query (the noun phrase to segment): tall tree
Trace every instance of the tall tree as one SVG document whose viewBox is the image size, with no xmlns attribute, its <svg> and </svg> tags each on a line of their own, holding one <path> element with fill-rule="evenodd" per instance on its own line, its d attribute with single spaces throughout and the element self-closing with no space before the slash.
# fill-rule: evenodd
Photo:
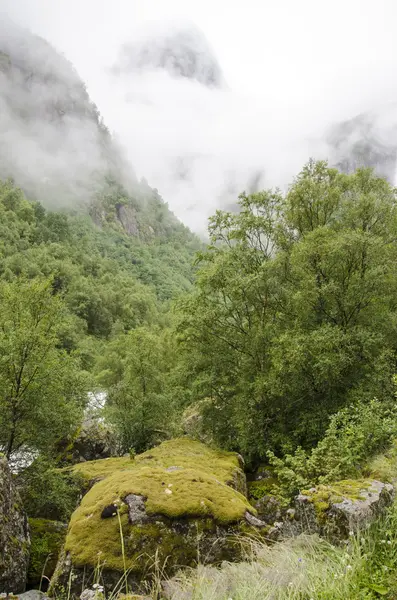
<svg viewBox="0 0 397 600">
<path fill-rule="evenodd" d="M 310 161 L 284 196 L 273 190 L 241 197 L 238 215 L 219 211 L 210 221 L 210 246 L 199 257 L 200 266 L 195 293 L 181 303 L 179 330 L 186 350 L 186 369 L 191 375 L 190 383 L 194 400 L 202 400 L 205 421 L 219 442 L 255 457 L 263 456 L 267 448 L 277 448 L 299 443 L 312 445 L 326 428 L 328 416 L 364 390 L 371 394 L 384 384 L 378 366 L 388 364 L 383 372 L 389 374 L 395 345 L 397 229 L 395 190 L 384 180 L 375 176 L 370 170 L 360 170 L 352 175 L 340 174 L 325 163 Z"/>
<path fill-rule="evenodd" d="M 9 458 L 22 447 L 31 450 L 50 451 L 53 446 L 62 436 L 67 435 L 80 420 L 86 392 L 86 383 L 78 362 L 73 356 L 60 349 L 58 334 L 65 325 L 66 314 L 61 298 L 53 293 L 51 282 L 36 280 L 30 282 L 18 281 L 11 283 L 0 283 L 0 446 Z"/>
</svg>

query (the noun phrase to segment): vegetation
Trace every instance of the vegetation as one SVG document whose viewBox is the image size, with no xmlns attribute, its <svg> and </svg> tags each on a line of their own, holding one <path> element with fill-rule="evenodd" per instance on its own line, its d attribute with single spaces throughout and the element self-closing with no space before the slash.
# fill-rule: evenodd
<svg viewBox="0 0 397 600">
<path fill-rule="evenodd" d="M 46 590 L 48 586 L 48 582 L 55 569 L 56 563 L 66 535 L 66 526 L 62 523 L 44 519 L 29 519 L 29 523 L 31 539 L 30 558 L 28 576 L 28 582 L 30 586 L 39 589 Z"/>
<path fill-rule="evenodd" d="M 391 382 L 395 367 L 396 213 L 395 190 L 370 170 L 358 170 L 354 175 L 345 175 L 321 162 L 309 162 L 284 196 L 277 191 L 267 191 L 247 196 L 241 194 L 238 214 L 219 212 L 209 221 L 210 244 L 206 252 L 199 254 L 199 268 L 194 292 L 181 302 L 178 330 L 185 349 L 185 370 L 191 394 L 187 401 L 194 403 L 206 399 L 203 408 L 205 427 L 221 446 L 240 451 L 252 461 L 264 458 L 269 449 L 284 455 L 300 445 L 308 449 L 321 439 L 328 425 L 330 415 L 360 399 L 370 401 L 375 395 L 382 402 L 393 397 Z"/>
<path fill-rule="evenodd" d="M 397 425 L 394 375 L 396 371 L 397 223 L 396 190 L 368 169 L 346 176 L 322 162 L 310 161 L 285 193 L 270 190 L 240 197 L 238 213 L 218 211 L 209 223 L 210 242 L 205 251 L 195 237 L 176 221 L 155 193 L 134 199 L 109 177 L 89 209 L 89 214 L 46 212 L 39 203 L 29 202 L 11 182 L 0 182 L 0 449 L 10 458 L 29 450 L 37 459 L 18 474 L 17 482 L 34 526 L 44 519 L 68 521 L 82 493 L 92 485 L 72 517 L 65 544 L 75 565 L 97 568 L 98 562 L 121 573 L 139 564 L 145 551 L 154 555 L 160 545 L 164 560 L 194 564 L 197 559 L 196 536 L 241 522 L 247 510 L 256 513 L 243 493 L 239 451 L 252 469 L 264 463 L 270 477 L 249 484 L 252 500 L 274 493 L 284 508 L 297 492 L 317 486 L 311 496 L 317 510 L 324 512 L 331 501 L 346 496 L 359 498 L 361 490 L 370 488 L 372 478 L 395 482 Z M 255 598 L 373 598 L 396 595 L 396 506 L 369 530 L 339 549 L 317 538 L 286 541 L 269 548 L 257 544 L 245 563 L 200 570 L 173 582 L 175 600 L 187 593 L 194 599 Z M 106 404 L 99 412 L 117 438 L 121 456 L 64 466 L 82 421 L 90 390 L 106 392 Z M 130 525 L 125 499 L 130 493 L 144 497 L 148 523 Z M 32 565 L 36 578 L 48 545 L 40 533 Z M 213 447 L 179 436 L 188 426 L 186 419 L 194 422 L 189 425 Z M 183 522 L 186 530 L 169 533 L 171 518 Z M 115 517 L 100 518 L 105 507 L 114 507 Z M 198 250 L 195 268 L 191 261 Z"/>
</svg>

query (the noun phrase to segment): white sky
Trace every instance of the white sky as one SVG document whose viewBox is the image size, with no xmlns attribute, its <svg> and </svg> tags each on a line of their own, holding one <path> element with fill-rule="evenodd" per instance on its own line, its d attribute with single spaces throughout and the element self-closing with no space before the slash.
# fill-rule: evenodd
<svg viewBox="0 0 397 600">
<path fill-rule="evenodd" d="M 103 114 L 106 122 L 124 144 L 139 175 L 146 176 L 151 184 L 157 186 L 176 213 L 190 225 L 199 229 L 196 221 L 205 219 L 219 202 L 222 180 L 237 172 L 235 184 L 240 185 L 250 168 L 265 167 L 270 185 L 283 184 L 309 157 L 312 139 L 323 134 L 324 129 L 334 122 L 386 103 L 397 101 L 397 0 L 299 0 L 0 0 L 0 19 L 3 12 L 49 41 L 69 58 L 88 85 L 89 92 Z M 228 92 L 210 92 L 194 83 L 188 88 L 163 76 L 153 80 L 116 83 L 110 80 L 106 68 L 113 64 L 121 44 L 133 40 L 136 29 L 145 27 L 145 22 L 154 19 L 160 21 L 187 20 L 194 23 L 203 31 L 213 48 L 230 88 Z M 174 181 L 169 165 L 180 155 L 197 153 L 207 156 L 184 187 Z M 126 94 L 136 94 L 135 101 L 126 102 Z"/>
</svg>

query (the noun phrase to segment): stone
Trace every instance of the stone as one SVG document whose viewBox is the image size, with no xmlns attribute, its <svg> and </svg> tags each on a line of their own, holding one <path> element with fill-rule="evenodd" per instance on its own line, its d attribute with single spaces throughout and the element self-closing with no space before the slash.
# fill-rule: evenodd
<svg viewBox="0 0 397 600">
<path fill-rule="evenodd" d="M 143 523 L 147 521 L 148 517 L 146 513 L 145 506 L 146 497 L 132 494 L 127 495 L 123 501 L 128 505 L 128 512 L 129 524 L 133 525 L 137 523 Z"/>
<path fill-rule="evenodd" d="M 395 493 L 393 485 L 374 480 L 350 480 L 337 482 L 329 486 L 321 485 L 303 492 L 295 498 L 295 508 L 290 512 L 280 531 L 280 535 L 319 534 L 334 543 L 344 542 L 352 533 L 364 530 L 392 504 Z"/>
<path fill-rule="evenodd" d="M 48 600 L 48 596 L 43 592 L 39 590 L 33 589 L 18 595 L 19 600 Z"/>
<path fill-rule="evenodd" d="M 30 544 L 30 537 L 28 523 L 19 494 L 15 487 L 7 461 L 4 457 L 0 459 L 0 592 L 7 592 L 20 593 L 25 590 L 29 560 Z"/>
<path fill-rule="evenodd" d="M 247 533 L 266 533 L 268 526 L 254 516 L 256 512 L 242 493 L 234 488 L 236 484 L 241 489 L 245 489 L 245 479 L 237 454 L 212 449 L 197 441 L 182 438 L 165 442 L 130 461 L 125 458 L 95 461 L 91 471 L 89 463 L 73 466 L 74 470 L 81 468 L 91 481 L 94 472 L 97 477 L 102 473 L 103 479 L 94 484 L 83 498 L 81 504 L 72 516 L 63 554 L 60 559 L 51 587 L 53 595 L 66 586 L 73 571 L 72 594 L 74 598 L 83 584 L 87 587 L 94 579 L 99 560 L 101 567 L 101 577 L 107 595 L 112 592 L 126 569 L 128 573 L 128 587 L 131 592 L 143 593 L 145 580 L 149 581 L 157 564 L 168 574 L 174 574 L 181 566 L 194 567 L 199 561 L 209 564 L 238 560 L 244 555 L 242 545 L 235 543 L 236 538 Z M 119 519 L 101 518 L 102 511 L 109 506 L 118 507 Z M 123 542 L 124 554 L 120 550 Z"/>
</svg>

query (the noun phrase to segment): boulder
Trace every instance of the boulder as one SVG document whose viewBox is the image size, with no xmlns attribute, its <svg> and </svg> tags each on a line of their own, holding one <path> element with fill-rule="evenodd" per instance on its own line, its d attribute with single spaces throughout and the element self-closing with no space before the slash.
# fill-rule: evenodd
<svg viewBox="0 0 397 600">
<path fill-rule="evenodd" d="M 15 594 L 24 591 L 26 583 L 30 546 L 30 538 L 27 518 L 22 506 L 21 499 L 15 487 L 7 461 L 3 456 L 0 460 L 0 593 L 12 592 Z"/>
<path fill-rule="evenodd" d="M 100 419 L 96 418 L 87 418 L 82 425 L 74 439 L 66 444 L 64 448 L 60 447 L 60 451 L 64 456 L 65 463 L 75 463 L 100 459 L 117 456 L 119 450 L 114 432 L 109 426 Z"/>
<path fill-rule="evenodd" d="M 73 570 L 72 593 L 76 596 L 83 583 L 90 586 L 99 567 L 106 594 L 113 590 L 126 572 L 130 590 L 138 592 L 143 590 L 142 582 L 150 578 L 153 571 L 160 569 L 166 574 L 173 573 L 182 566 L 195 566 L 197 562 L 216 563 L 226 560 L 237 560 L 241 555 L 241 544 L 236 542 L 236 536 L 246 532 L 267 530 L 265 524 L 255 518 L 256 512 L 245 496 L 245 479 L 238 455 L 212 449 L 199 442 L 183 438 L 166 442 L 132 460 L 124 457 L 75 465 L 73 469 L 83 474 L 88 479 L 97 481 L 83 498 L 81 504 L 72 516 L 64 548 L 51 587 L 51 593 L 66 585 Z"/>
<path fill-rule="evenodd" d="M 302 492 L 296 497 L 294 509 L 288 511 L 288 517 L 279 530 L 282 535 L 297 535 L 301 533 L 318 534 L 328 538 L 332 543 L 337 543 L 347 539 L 351 534 L 366 529 L 392 502 L 395 494 L 393 485 L 370 479 L 361 479 L 359 480 L 348 480 L 337 482 L 331 485 L 321 485 Z"/>
</svg>

